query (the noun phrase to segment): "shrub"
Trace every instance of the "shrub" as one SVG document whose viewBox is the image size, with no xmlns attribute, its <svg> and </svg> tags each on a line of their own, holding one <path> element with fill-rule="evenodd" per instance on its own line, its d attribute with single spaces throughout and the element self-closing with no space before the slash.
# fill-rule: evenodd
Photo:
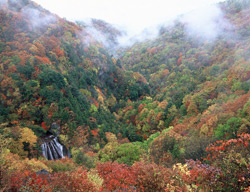
<svg viewBox="0 0 250 192">
<path fill-rule="evenodd" d="M 45 164 L 51 169 L 52 169 L 53 172 L 59 172 L 68 171 L 72 171 L 76 169 L 76 166 L 72 159 L 67 158 L 63 158 L 63 159 L 52 161 L 44 161 Z"/>
</svg>

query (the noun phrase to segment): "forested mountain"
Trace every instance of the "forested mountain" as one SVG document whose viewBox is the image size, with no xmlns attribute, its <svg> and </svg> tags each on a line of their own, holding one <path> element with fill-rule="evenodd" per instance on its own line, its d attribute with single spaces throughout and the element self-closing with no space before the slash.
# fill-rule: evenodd
<svg viewBox="0 0 250 192">
<path fill-rule="evenodd" d="M 93 36 L 93 38 L 94 38 L 101 43 L 104 48 L 111 54 L 115 54 L 116 50 L 119 49 L 119 38 L 120 38 L 125 35 L 125 32 L 120 30 L 114 26 L 102 20 L 94 19 L 92 19 L 88 21 L 77 21 L 76 23 L 85 30 Z"/>
<path fill-rule="evenodd" d="M 151 101 L 147 99 L 129 104 L 131 110 L 120 116 L 127 117 L 136 117 L 128 120 L 137 126 L 142 132 L 151 134 L 154 130 L 158 131 L 170 125 L 175 125 L 174 131 L 183 136 L 187 136 L 189 132 L 195 130 L 207 136 L 213 136 L 219 132 L 218 138 L 222 139 L 226 130 L 220 131 L 215 128 L 231 118 L 240 118 L 240 123 L 242 127 L 248 127 L 248 121 L 242 119 L 248 119 L 244 106 L 248 103 L 249 97 L 250 80 L 249 75 L 250 71 L 249 58 L 249 46 L 250 42 L 249 35 L 249 30 L 250 26 L 247 6 L 242 5 L 228 1 L 220 5 L 230 26 L 224 29 L 222 33 L 215 39 L 211 41 L 200 36 L 192 36 L 187 33 L 188 24 L 177 21 L 173 27 L 169 28 L 163 28 L 160 35 L 157 39 L 136 45 L 126 51 L 121 58 L 124 68 L 135 72 L 139 72 L 146 78 L 153 93 Z M 212 121 L 208 126 L 209 120 Z"/>
<path fill-rule="evenodd" d="M 119 37 L 123 35 L 120 30 L 103 21 L 94 19 L 88 23 L 82 22 L 73 23 L 58 17 L 30 0 L 6 0 L 0 2 L 0 134 L 0 188 L 6 191 L 161 191 L 249 191 L 249 180 L 250 102 L 250 3 L 245 0 L 228 0 L 215 6 L 222 12 L 213 22 L 217 30 L 198 33 L 189 27 L 188 15 L 181 16 L 170 26 L 162 27 L 158 37 L 118 51 L 116 57 L 112 56 L 117 49 Z M 46 133 L 54 122 L 61 126 L 59 136 L 60 142 L 68 148 L 72 155 L 71 159 L 65 158 L 51 162 L 43 158 L 40 146 Z M 49 175 L 36 173 L 43 169 L 47 170 Z"/>
<path fill-rule="evenodd" d="M 89 126 L 89 130 L 102 130 L 102 135 L 106 132 L 110 131 L 118 133 L 120 125 L 116 124 L 114 116 L 110 111 L 118 103 L 116 101 L 128 99 L 135 100 L 141 95 L 145 94 L 147 86 L 133 77 L 124 74 L 120 64 L 113 58 L 108 53 L 96 39 L 83 28 L 81 28 L 75 24 L 64 20 L 48 12 L 34 3 L 29 1 L 14 2 L 8 0 L 8 4 L 4 5 L 1 10 L 1 111 L 1 123 L 16 124 L 30 127 L 37 134 L 47 128 L 53 121 L 60 121 L 70 133 L 81 125 Z"/>
</svg>

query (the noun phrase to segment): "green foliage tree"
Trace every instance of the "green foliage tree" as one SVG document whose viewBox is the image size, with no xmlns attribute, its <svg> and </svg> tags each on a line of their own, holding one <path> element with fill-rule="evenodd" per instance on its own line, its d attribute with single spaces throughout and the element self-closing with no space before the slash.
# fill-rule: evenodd
<svg viewBox="0 0 250 192">
<path fill-rule="evenodd" d="M 139 146 L 132 143 L 125 143 L 127 144 L 123 144 L 118 147 L 116 153 L 117 155 L 116 160 L 118 163 L 122 163 L 126 164 L 130 166 L 136 161 L 139 161 L 140 157 L 143 153 Z"/>
<path fill-rule="evenodd" d="M 239 129 L 242 123 L 241 118 L 233 117 L 229 119 L 228 119 L 226 123 L 224 125 L 220 124 L 215 130 L 214 134 L 217 139 L 229 139 L 236 138 L 237 136 L 237 132 Z"/>
</svg>

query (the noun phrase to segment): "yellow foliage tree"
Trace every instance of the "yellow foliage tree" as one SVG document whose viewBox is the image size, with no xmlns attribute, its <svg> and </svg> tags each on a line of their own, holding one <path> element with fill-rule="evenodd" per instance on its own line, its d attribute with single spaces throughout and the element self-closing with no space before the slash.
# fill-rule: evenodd
<svg viewBox="0 0 250 192">
<path fill-rule="evenodd" d="M 2 161 L 7 153 L 8 153 L 8 147 L 11 140 L 4 135 L 0 134 L 0 164 L 3 163 Z"/>
<path fill-rule="evenodd" d="M 98 97 L 98 101 L 103 105 L 104 105 L 104 100 L 102 96 L 100 94 Z"/>
<path fill-rule="evenodd" d="M 21 129 L 21 133 L 19 141 L 23 143 L 24 142 L 29 143 L 30 145 L 30 147 L 34 147 L 36 142 L 37 142 L 37 137 L 32 130 L 26 127 Z"/>
<path fill-rule="evenodd" d="M 114 161 L 116 158 L 116 151 L 117 149 L 120 145 L 117 140 L 117 138 L 115 134 L 109 132 L 105 132 L 107 133 L 105 134 L 108 141 L 108 142 L 104 147 L 103 149 L 99 151 L 97 155 L 100 161 L 103 162 L 110 161 Z"/>
<path fill-rule="evenodd" d="M 29 159 L 27 158 L 23 160 L 16 154 L 8 153 L 8 154 L 5 158 L 5 165 L 4 163 L 5 168 L 9 170 L 13 170 L 23 172 L 29 171 L 34 172 L 40 171 L 40 170 L 44 169 L 50 172 L 52 172 L 52 169 L 47 166 L 42 162 L 36 159 Z"/>
</svg>

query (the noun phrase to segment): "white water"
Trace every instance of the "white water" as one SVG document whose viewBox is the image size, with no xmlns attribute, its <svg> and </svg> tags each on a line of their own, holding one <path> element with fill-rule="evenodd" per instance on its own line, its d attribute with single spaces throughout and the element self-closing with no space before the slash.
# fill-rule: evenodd
<svg viewBox="0 0 250 192">
<path fill-rule="evenodd" d="M 58 138 L 53 136 L 52 134 L 50 137 L 49 135 L 48 141 L 45 141 L 41 146 L 43 154 L 43 156 L 47 158 L 49 160 L 54 160 L 64 158 L 63 149 L 63 145 L 59 143 Z"/>
</svg>

